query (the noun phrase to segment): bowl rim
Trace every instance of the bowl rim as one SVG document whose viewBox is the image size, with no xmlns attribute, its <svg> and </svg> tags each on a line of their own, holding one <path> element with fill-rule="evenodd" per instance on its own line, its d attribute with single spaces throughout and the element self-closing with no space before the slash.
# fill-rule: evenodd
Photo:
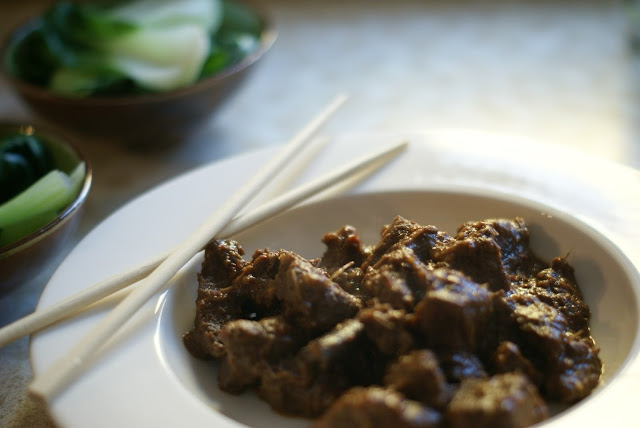
<svg viewBox="0 0 640 428">
<path fill-rule="evenodd" d="M 33 128 L 33 135 L 41 135 L 56 144 L 60 144 L 66 146 L 79 160 L 85 164 L 85 172 L 82 183 L 81 189 L 71 202 L 52 220 L 38 229 L 18 240 L 4 246 L 0 246 L 0 260 L 5 259 L 18 252 L 25 247 L 43 239 L 55 230 L 57 226 L 67 221 L 75 211 L 79 210 L 88 196 L 93 179 L 93 168 L 91 163 L 83 151 L 79 149 L 77 143 L 68 137 L 39 124 L 29 122 L 7 121 L 0 121 L 0 128 L 13 129 L 19 132 L 26 128 Z"/>
<path fill-rule="evenodd" d="M 232 0 L 249 6 L 257 14 L 263 24 L 263 28 L 260 35 L 258 48 L 245 56 L 242 60 L 188 86 L 168 91 L 147 94 L 133 95 L 121 95 L 98 97 L 75 97 L 53 92 L 46 88 L 30 83 L 19 78 L 10 73 L 5 64 L 5 58 L 12 41 L 21 36 L 31 28 L 40 17 L 43 11 L 29 17 L 14 27 L 0 43 L 0 77 L 4 78 L 20 91 L 32 96 L 45 100 L 67 105 L 81 104 L 87 106 L 111 106 L 116 107 L 126 105 L 145 104 L 149 103 L 167 101 L 198 92 L 208 87 L 217 85 L 229 77 L 239 73 L 258 61 L 273 46 L 278 34 L 273 18 L 262 5 L 253 0 Z"/>
</svg>

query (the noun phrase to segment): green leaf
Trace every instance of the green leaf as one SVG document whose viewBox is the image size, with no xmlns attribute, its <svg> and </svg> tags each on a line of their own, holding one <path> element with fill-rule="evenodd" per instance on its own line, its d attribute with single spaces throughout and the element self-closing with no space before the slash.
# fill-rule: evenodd
<svg viewBox="0 0 640 428">
<path fill-rule="evenodd" d="M 61 2 L 54 5 L 45 15 L 45 21 L 51 30 L 57 32 L 66 43 L 74 44 L 79 47 L 97 48 L 102 42 L 121 37 L 140 29 L 135 24 L 110 15 L 107 10 L 93 4 L 76 4 L 69 2 Z"/>
<path fill-rule="evenodd" d="M 42 19 L 37 19 L 31 25 L 31 29 L 23 37 L 13 41 L 9 47 L 4 61 L 6 69 L 12 75 L 39 86 L 47 86 L 50 76 L 59 64 L 59 59 L 56 55 L 50 48 L 44 28 Z"/>
<path fill-rule="evenodd" d="M 53 168 L 53 162 L 50 154 L 45 145 L 40 142 L 36 137 L 28 135 L 18 134 L 5 137 L 0 142 L 0 203 L 7 201 L 28 187 Z"/>
<path fill-rule="evenodd" d="M 208 76 L 216 73 L 228 66 L 231 62 L 231 56 L 227 50 L 221 47 L 215 46 L 211 50 L 209 55 L 204 63 L 201 71 L 200 78 Z"/>
<path fill-rule="evenodd" d="M 141 92 L 141 89 L 129 78 L 123 73 L 109 69 L 94 69 L 90 67 L 78 67 L 74 68 L 60 68 L 52 75 L 49 86 L 52 91 L 79 97 L 102 94 L 106 95 L 127 92 L 134 93 Z"/>
<path fill-rule="evenodd" d="M 5 60 L 13 75 L 38 85 L 45 86 L 57 92 L 77 96 L 85 96 L 168 91 L 190 85 L 200 78 L 214 73 L 239 61 L 257 46 L 262 26 L 259 18 L 246 6 L 226 0 L 138 0 L 109 8 L 90 3 L 77 4 L 66 1 L 54 4 L 33 26 L 31 32 L 15 43 Z"/>
</svg>

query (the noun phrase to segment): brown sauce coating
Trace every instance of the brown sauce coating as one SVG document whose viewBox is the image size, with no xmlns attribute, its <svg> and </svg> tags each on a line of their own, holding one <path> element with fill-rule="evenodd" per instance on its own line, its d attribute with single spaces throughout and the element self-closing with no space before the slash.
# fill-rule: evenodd
<svg viewBox="0 0 640 428">
<path fill-rule="evenodd" d="M 424 427 L 526 427 L 548 418 L 548 402 L 574 403 L 589 395 L 599 382 L 603 367 L 589 329 L 590 310 L 584 301 L 571 266 L 561 257 L 547 264 L 535 257 L 529 246 L 529 232 L 523 219 L 492 219 L 463 223 L 454 235 L 398 217 L 382 229 L 379 243 L 365 247 L 351 225 L 324 235 L 325 252 L 319 259 L 307 260 L 287 250 L 258 250 L 247 262 L 238 242 L 219 240 L 208 244 L 200 275 L 194 327 L 183 336 L 186 347 L 195 357 L 219 360 L 218 382 L 221 389 L 235 395 L 251 388 L 278 413 L 314 418 L 315 428 L 371 426 Z"/>
</svg>

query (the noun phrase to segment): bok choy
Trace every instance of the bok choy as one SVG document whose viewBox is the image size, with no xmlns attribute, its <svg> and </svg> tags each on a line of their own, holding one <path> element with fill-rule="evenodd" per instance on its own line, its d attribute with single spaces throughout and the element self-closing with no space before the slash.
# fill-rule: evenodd
<svg viewBox="0 0 640 428">
<path fill-rule="evenodd" d="M 260 19 L 249 8 L 231 0 L 137 0 L 113 5 L 109 7 L 91 3 L 58 2 L 31 24 L 29 31 L 15 42 L 8 52 L 5 63 L 10 73 L 17 77 L 60 93 L 75 96 L 90 96 L 160 92 L 186 87 L 203 78 L 237 62 L 257 47 L 262 29 Z"/>
<path fill-rule="evenodd" d="M 39 229 L 51 221 L 65 208 L 69 205 L 80 191 L 85 174 L 85 163 L 80 163 L 68 174 L 57 169 L 47 148 L 36 136 L 17 134 L 4 137 L 0 142 L 0 223 L 0 247 L 7 245 Z"/>
</svg>

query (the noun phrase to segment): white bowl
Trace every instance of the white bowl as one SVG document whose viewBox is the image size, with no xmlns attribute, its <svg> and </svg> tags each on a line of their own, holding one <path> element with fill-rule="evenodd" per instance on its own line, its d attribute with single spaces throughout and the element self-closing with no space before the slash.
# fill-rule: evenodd
<svg viewBox="0 0 640 428">
<path fill-rule="evenodd" d="M 562 411 L 549 422 L 559 422 L 594 398 L 619 376 L 629 361 L 638 354 L 640 300 L 639 295 L 640 275 L 624 254 L 605 237 L 592 228 L 561 212 L 534 202 L 519 198 L 474 190 L 471 194 L 463 191 L 389 192 L 340 197 L 307 205 L 278 216 L 235 237 L 250 256 L 257 249 L 263 248 L 292 250 L 308 258 L 321 257 L 325 247 L 321 242 L 323 234 L 337 229 L 344 224 L 355 226 L 364 244 L 374 244 L 379 240 L 381 227 L 391 222 L 396 214 L 425 225 L 430 224 L 453 235 L 464 221 L 501 217 L 506 218 L 523 217 L 529 225 L 531 236 L 531 248 L 545 261 L 564 255 L 575 269 L 576 278 L 592 311 L 592 335 L 601 349 L 600 356 L 605 366 L 601 386 L 583 402 L 566 410 L 558 407 L 553 411 Z M 198 259 L 182 276 L 178 287 L 173 287 L 164 302 L 157 342 L 169 368 L 193 396 L 240 423 L 253 427 L 306 426 L 303 421 L 279 416 L 249 393 L 239 397 L 231 396 L 217 389 L 216 365 L 191 358 L 179 338 L 192 327 L 195 311 L 196 289 L 193 282 L 200 265 Z"/>
</svg>

